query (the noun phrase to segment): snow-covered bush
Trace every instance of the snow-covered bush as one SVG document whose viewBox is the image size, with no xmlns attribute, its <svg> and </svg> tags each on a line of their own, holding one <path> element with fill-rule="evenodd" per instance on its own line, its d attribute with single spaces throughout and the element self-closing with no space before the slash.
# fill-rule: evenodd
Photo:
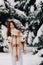
<svg viewBox="0 0 43 65">
<path fill-rule="evenodd" d="M 42 49 L 39 51 L 37 52 L 39 53 L 35 54 L 41 57 L 43 54 L 43 49 Z"/>
</svg>

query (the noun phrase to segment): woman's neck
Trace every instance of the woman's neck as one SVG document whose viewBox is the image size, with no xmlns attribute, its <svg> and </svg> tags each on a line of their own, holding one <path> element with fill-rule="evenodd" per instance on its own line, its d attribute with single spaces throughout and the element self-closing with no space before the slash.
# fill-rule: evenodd
<svg viewBox="0 0 43 65">
<path fill-rule="evenodd" d="M 11 30 L 14 29 L 16 28 L 11 28 Z"/>
</svg>

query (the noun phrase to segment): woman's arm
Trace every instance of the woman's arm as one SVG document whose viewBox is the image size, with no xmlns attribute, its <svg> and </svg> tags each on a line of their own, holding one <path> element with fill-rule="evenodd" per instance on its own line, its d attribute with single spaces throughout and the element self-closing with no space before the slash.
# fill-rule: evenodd
<svg viewBox="0 0 43 65">
<path fill-rule="evenodd" d="M 21 35 L 21 41 L 23 52 L 26 53 L 26 38 L 22 33 Z"/>
</svg>

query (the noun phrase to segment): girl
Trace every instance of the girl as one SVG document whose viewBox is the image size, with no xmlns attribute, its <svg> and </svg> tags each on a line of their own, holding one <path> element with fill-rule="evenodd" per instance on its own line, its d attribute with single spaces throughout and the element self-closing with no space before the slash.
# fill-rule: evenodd
<svg viewBox="0 0 43 65">
<path fill-rule="evenodd" d="M 18 60 L 19 60 L 19 56 L 21 43 L 21 38 L 23 38 L 23 34 L 18 30 L 14 22 L 12 21 L 10 21 L 8 25 L 7 33 L 6 38 L 6 40 L 10 41 L 9 42 L 8 47 L 9 45 L 9 52 L 12 52 L 15 59 Z M 25 44 L 23 44 L 23 52 L 25 49 Z M 24 42 L 25 42 L 25 41 L 24 40 Z M 23 43 L 23 42 L 22 41 L 22 43 Z"/>
</svg>

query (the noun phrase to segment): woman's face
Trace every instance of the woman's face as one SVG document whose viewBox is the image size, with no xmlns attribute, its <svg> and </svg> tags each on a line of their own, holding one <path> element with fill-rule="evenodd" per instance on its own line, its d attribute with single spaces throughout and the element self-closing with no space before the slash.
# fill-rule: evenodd
<svg viewBox="0 0 43 65">
<path fill-rule="evenodd" d="M 11 21 L 10 25 L 10 29 L 14 28 L 14 25 Z"/>
</svg>

